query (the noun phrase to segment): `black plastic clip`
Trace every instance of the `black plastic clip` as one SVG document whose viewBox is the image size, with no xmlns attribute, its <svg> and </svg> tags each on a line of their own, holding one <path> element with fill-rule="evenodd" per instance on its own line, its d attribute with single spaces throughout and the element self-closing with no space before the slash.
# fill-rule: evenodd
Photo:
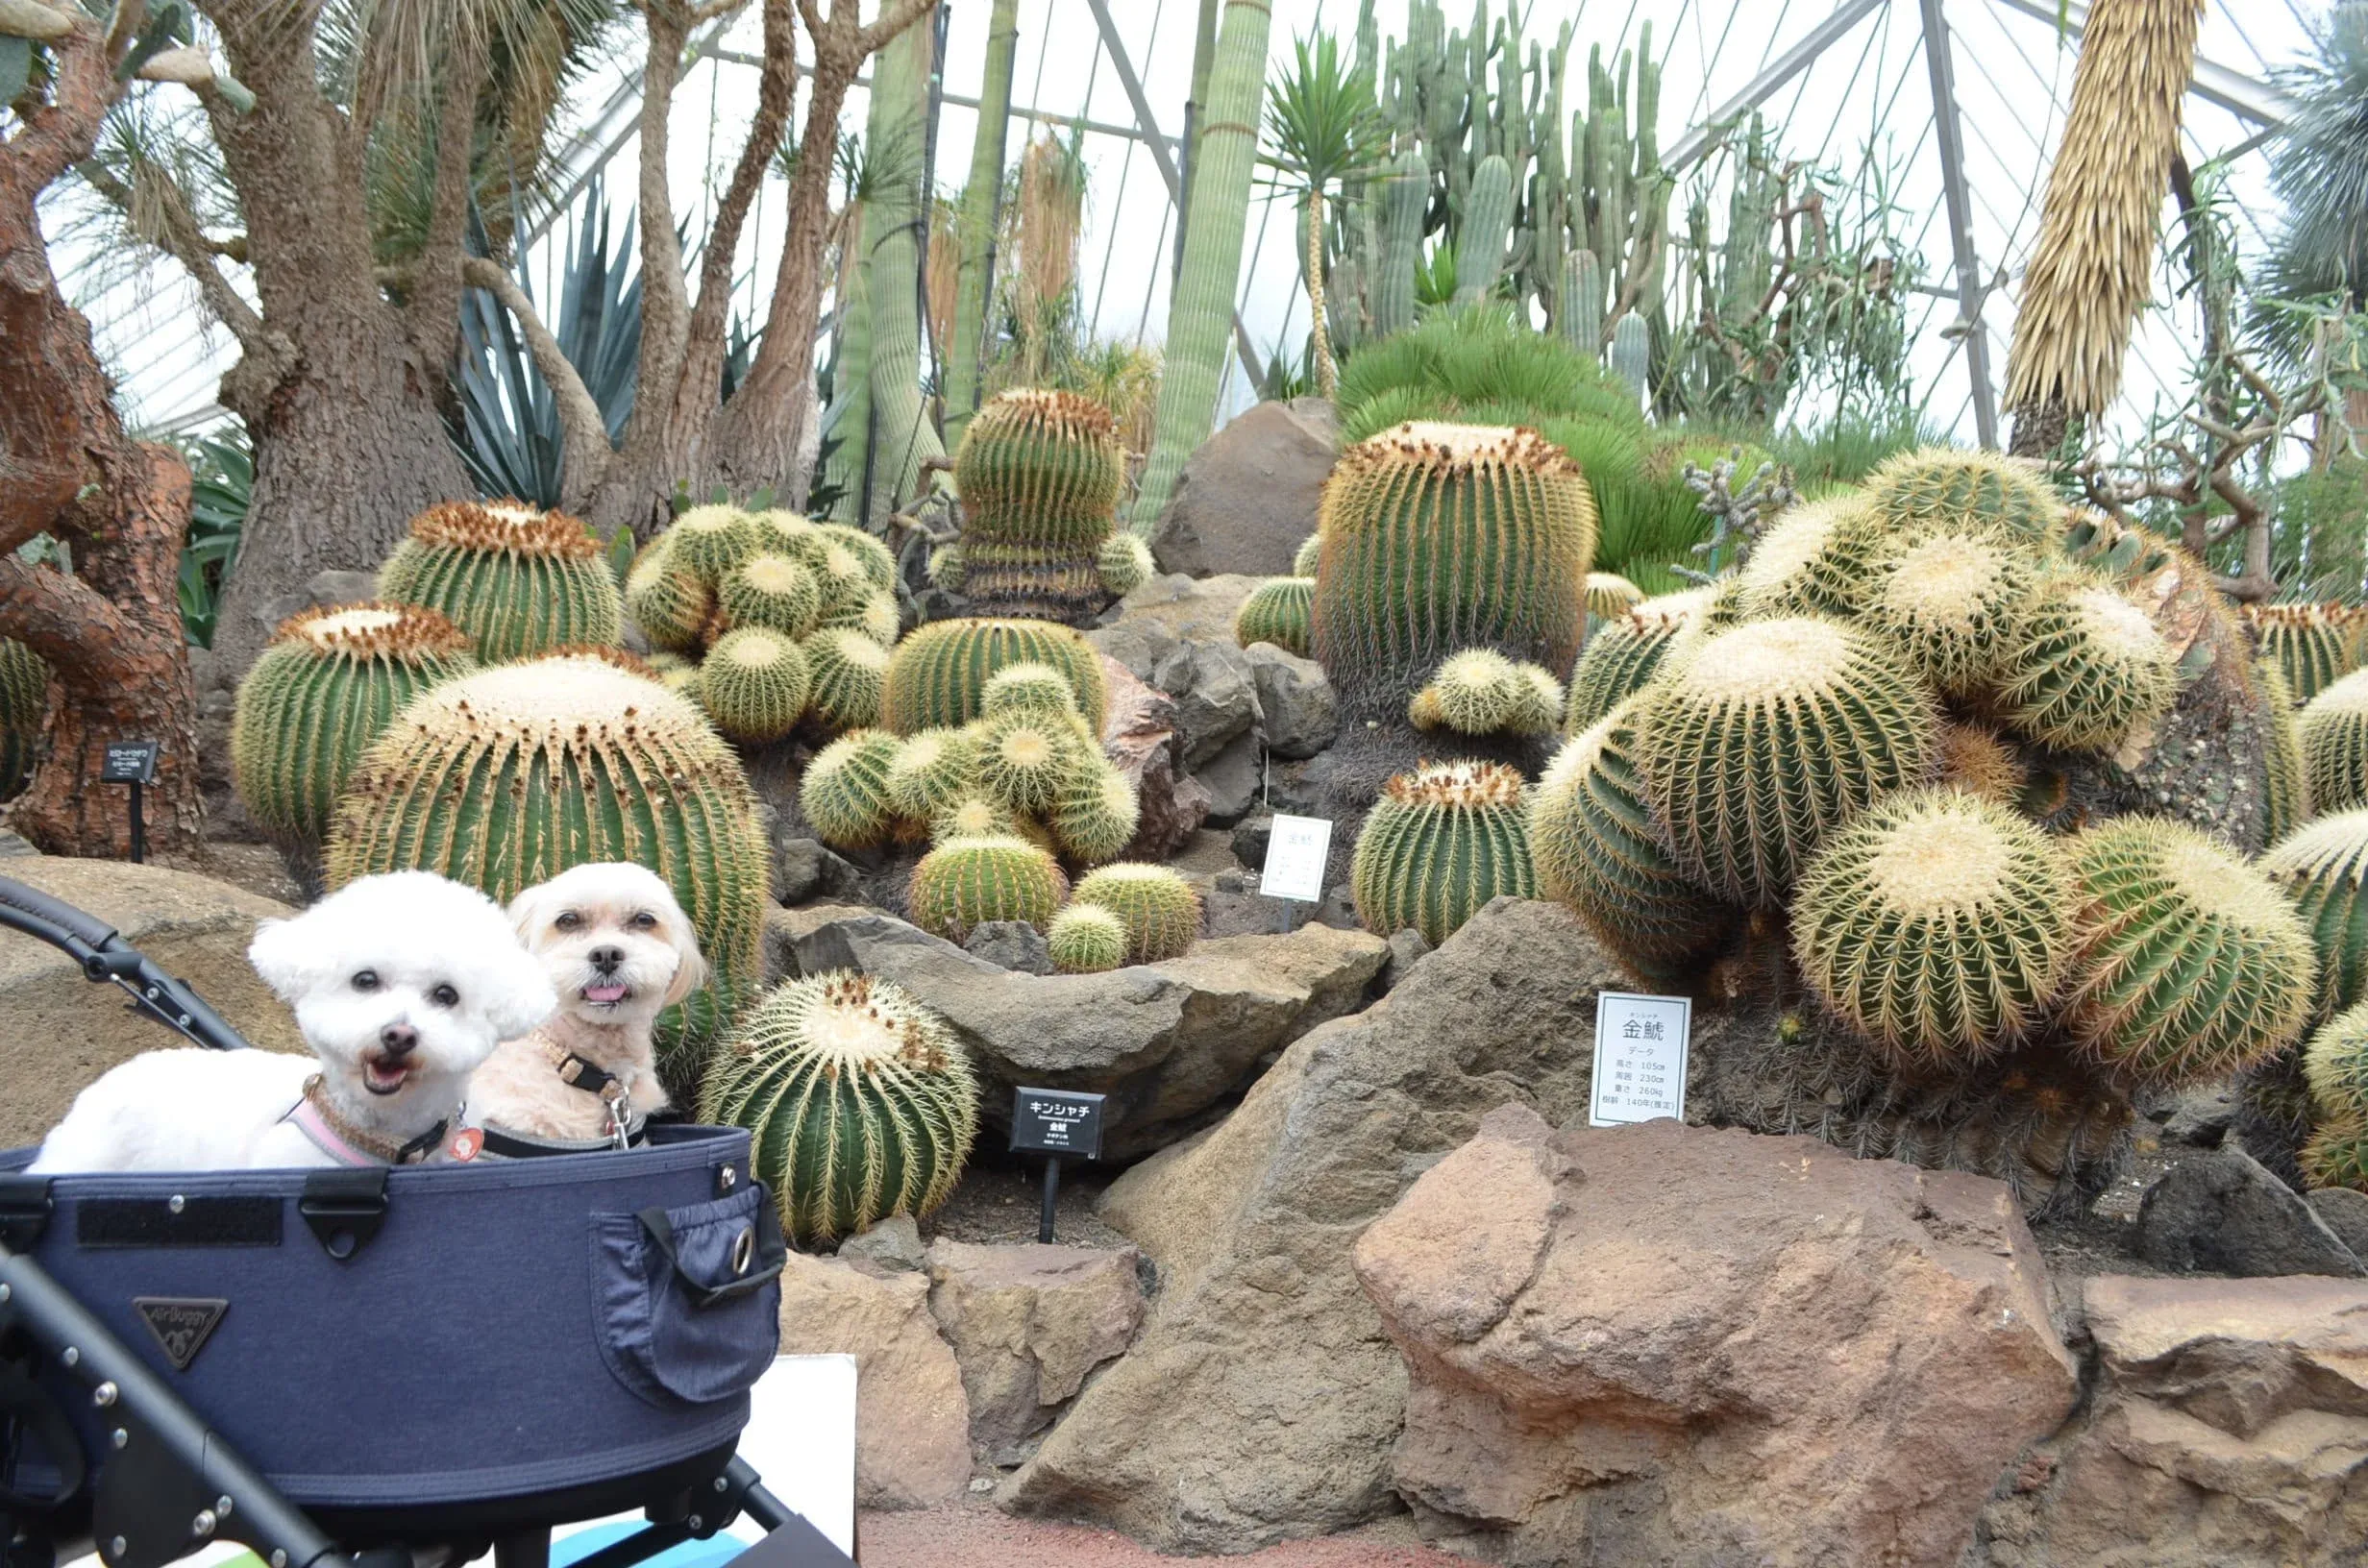
<svg viewBox="0 0 2368 1568">
<path fill-rule="evenodd" d="M 352 1261 L 377 1237 L 387 1213 L 387 1167 L 320 1169 L 307 1176 L 298 1211 L 330 1257 L 341 1262 Z"/>
<path fill-rule="evenodd" d="M 30 1252 L 44 1234 L 54 1209 L 50 1178 L 12 1172 L 0 1175 L 0 1244 L 12 1252 Z"/>
</svg>

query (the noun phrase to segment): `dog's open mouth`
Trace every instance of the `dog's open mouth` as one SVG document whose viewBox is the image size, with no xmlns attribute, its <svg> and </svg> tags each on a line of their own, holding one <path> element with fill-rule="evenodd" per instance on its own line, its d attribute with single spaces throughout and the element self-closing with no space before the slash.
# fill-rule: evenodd
<svg viewBox="0 0 2368 1568">
<path fill-rule="evenodd" d="M 410 1067 L 402 1062 L 373 1055 L 364 1057 L 360 1065 L 363 1087 L 371 1094 L 384 1096 L 395 1094 L 405 1087 L 410 1074 Z"/>
<path fill-rule="evenodd" d="M 596 1006 L 616 1007 L 630 998 L 631 988 L 620 981 L 603 980 L 584 986 L 580 993 L 585 1001 Z"/>
</svg>

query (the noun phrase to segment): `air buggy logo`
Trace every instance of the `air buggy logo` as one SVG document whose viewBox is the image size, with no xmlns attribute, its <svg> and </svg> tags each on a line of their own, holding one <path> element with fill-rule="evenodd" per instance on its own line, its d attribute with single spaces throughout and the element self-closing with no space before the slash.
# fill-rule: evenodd
<svg viewBox="0 0 2368 1568">
<path fill-rule="evenodd" d="M 136 1298 L 133 1304 L 175 1369 L 185 1371 L 205 1345 L 230 1305 L 226 1300 L 181 1298 Z"/>
</svg>

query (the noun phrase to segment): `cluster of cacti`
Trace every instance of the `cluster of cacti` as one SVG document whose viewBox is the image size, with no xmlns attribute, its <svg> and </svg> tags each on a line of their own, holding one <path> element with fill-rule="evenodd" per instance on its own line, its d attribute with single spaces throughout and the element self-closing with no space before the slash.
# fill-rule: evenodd
<svg viewBox="0 0 2368 1568">
<path fill-rule="evenodd" d="M 2326 603 L 2247 605 L 2242 613 L 2247 627 L 2254 632 L 2264 656 L 2275 662 L 2292 701 L 2306 704 L 2336 680 L 2357 670 L 2368 657 L 2368 608 Z"/>
<path fill-rule="evenodd" d="M 895 558 L 879 541 L 856 527 L 812 522 L 793 512 L 741 509 L 720 502 L 689 507 L 635 558 L 625 578 L 624 609 L 657 652 L 696 671 L 676 683 L 695 695 L 726 736 L 750 746 L 778 741 L 808 718 L 825 730 L 839 731 L 878 723 L 889 647 L 900 631 Z"/>
<path fill-rule="evenodd" d="M 1537 884 L 1525 817 L 1525 790 L 1519 772 L 1501 764 L 1458 762 L 1429 765 L 1388 780 L 1359 834 L 1351 867 L 1351 887 L 1360 919 L 1370 930 L 1382 935 L 1412 927 L 1436 946 L 1497 895 L 1534 896 Z"/>
<path fill-rule="evenodd" d="M 953 463 L 964 517 L 959 551 L 960 589 L 984 615 L 1072 622 L 1090 615 L 1147 576 L 1147 548 L 1130 535 L 1132 548 L 1106 549 L 1113 541 L 1116 506 L 1123 485 L 1125 455 L 1109 410 L 1092 400 L 1071 392 L 1020 388 L 990 399 L 969 424 Z"/>
<path fill-rule="evenodd" d="M 477 669 L 468 637 L 442 614 L 413 605 L 372 601 L 306 612 L 284 623 L 239 686 L 232 729 L 232 770 L 234 788 L 250 814 L 266 832 L 290 845 L 317 846 L 327 839 L 340 795 L 365 751 L 415 698 L 445 679 Z"/>
<path fill-rule="evenodd" d="M 1184 955 L 1199 934 L 1203 913 L 1198 895 L 1179 874 L 1165 866 L 1140 863 L 1122 863 L 1103 866 L 1081 880 L 1073 892 L 1073 905 L 1102 909 L 1116 918 L 1124 936 L 1126 963 L 1154 963 Z"/>
<path fill-rule="evenodd" d="M 462 631 L 480 661 L 492 665 L 575 645 L 616 645 L 622 634 L 622 602 L 602 544 L 580 519 L 511 501 L 440 502 L 412 520 L 408 536 L 382 566 L 378 583 L 379 599 L 435 610 Z"/>
<path fill-rule="evenodd" d="M 1563 686 L 1550 672 L 1536 664 L 1517 663 L 1491 649 L 1478 649 L 1460 651 L 1442 661 L 1429 683 L 1417 692 L 1408 704 L 1408 719 L 1418 730 L 1452 730 L 1469 736 L 1552 734 L 1562 724 L 1565 697 Z"/>
<path fill-rule="evenodd" d="M 1092 670 L 1095 709 L 1102 696 L 1098 667 L 1062 656 L 1098 657 L 1074 632 L 1038 623 L 950 622 L 925 626 L 898 650 L 898 667 L 907 684 L 890 711 L 974 715 L 896 732 L 869 729 L 843 736 L 814 760 L 800 791 L 804 815 L 823 841 L 847 849 L 927 839 L 942 845 L 959 838 L 994 836 L 1038 840 L 1082 866 L 1114 858 L 1135 838 L 1140 813 L 1134 785 L 1104 756 L 1071 671 Z M 998 655 L 1046 652 L 1047 660 Z M 909 654 L 922 662 L 916 669 L 900 664 Z"/>
<path fill-rule="evenodd" d="M 404 869 L 430 869 L 505 899 L 579 863 L 626 860 L 647 866 L 666 879 L 691 920 L 711 971 L 710 982 L 664 1021 L 659 1064 L 670 1085 L 686 1095 L 697 1082 L 703 1049 L 758 981 L 772 851 L 740 761 L 691 702 L 604 658 L 574 653 L 488 669 L 448 679 L 412 701 L 363 755 L 339 803 L 324 868 L 332 889 L 362 875 Z"/>
<path fill-rule="evenodd" d="M 1314 578 L 1311 575 L 1265 579 L 1246 597 L 1237 610 L 1234 626 L 1237 643 L 1244 649 L 1264 641 L 1303 658 L 1312 652 Z"/>
<path fill-rule="evenodd" d="M 0 638 L 0 799 L 11 798 L 24 791 L 38 761 L 40 736 L 45 718 L 50 673 L 46 664 L 20 642 Z"/>
<path fill-rule="evenodd" d="M 977 1080 L 962 1047 L 944 1019 L 893 982 L 841 969 L 786 982 L 751 1008 L 708 1065 L 696 1101 L 701 1120 L 750 1130 L 752 1169 L 773 1191 L 787 1234 L 802 1246 L 825 1246 L 892 1214 L 926 1215 L 950 1197 L 974 1142 L 978 1108 Z"/>
<path fill-rule="evenodd" d="M 1706 588 L 1605 620 L 1573 672 L 1565 744 L 1533 794 L 1527 821 L 1540 889 L 1573 908 L 1612 952 L 1655 989 L 1804 988 L 1816 1005 L 1735 1067 L 1718 1114 L 1774 1130 L 1817 1132 L 1853 1148 L 1968 1164 L 2057 1202 L 2092 1196 L 2128 1135 L 2131 1094 L 2272 1060 L 2300 1037 L 2313 1001 L 2310 935 L 2274 883 L 2328 884 L 2312 916 L 2331 943 L 2352 916 L 2345 845 L 2300 842 L 2263 871 L 2124 783 L 2120 796 L 2082 783 L 2143 765 L 2161 731 L 2190 749 L 2190 709 L 2226 709 L 2257 690 L 2253 656 L 2232 616 L 2199 613 L 2183 593 L 2209 577 L 2171 547 L 2085 525 L 2077 530 L 2031 471 L 1986 455 L 1916 453 L 1892 460 L 1866 490 L 1796 506 L 1771 522 L 1738 570 Z M 2264 792 L 2275 770 L 2258 750 L 2224 758 L 2238 800 Z M 2368 960 L 2367 916 L 2350 950 L 2356 968 Z"/>
</svg>

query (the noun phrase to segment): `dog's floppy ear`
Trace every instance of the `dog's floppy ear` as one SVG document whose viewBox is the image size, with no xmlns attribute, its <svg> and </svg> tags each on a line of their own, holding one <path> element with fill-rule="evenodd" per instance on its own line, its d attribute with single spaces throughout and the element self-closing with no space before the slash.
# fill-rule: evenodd
<svg viewBox="0 0 2368 1568">
<path fill-rule="evenodd" d="M 699 945 L 697 934 L 689 918 L 668 889 L 667 929 L 671 933 L 678 963 L 674 978 L 664 998 L 664 1004 L 671 1006 L 682 1002 L 704 984 L 709 975 L 709 967 Z"/>
<path fill-rule="evenodd" d="M 261 920 L 248 950 L 250 962 L 265 984 L 283 1001 L 291 1005 L 315 989 L 325 971 L 319 945 L 307 927 L 304 917 Z"/>
<path fill-rule="evenodd" d="M 530 952 L 535 949 L 543 927 L 547 922 L 548 882 L 525 888 L 507 904 L 506 915 L 519 941 Z"/>
</svg>

